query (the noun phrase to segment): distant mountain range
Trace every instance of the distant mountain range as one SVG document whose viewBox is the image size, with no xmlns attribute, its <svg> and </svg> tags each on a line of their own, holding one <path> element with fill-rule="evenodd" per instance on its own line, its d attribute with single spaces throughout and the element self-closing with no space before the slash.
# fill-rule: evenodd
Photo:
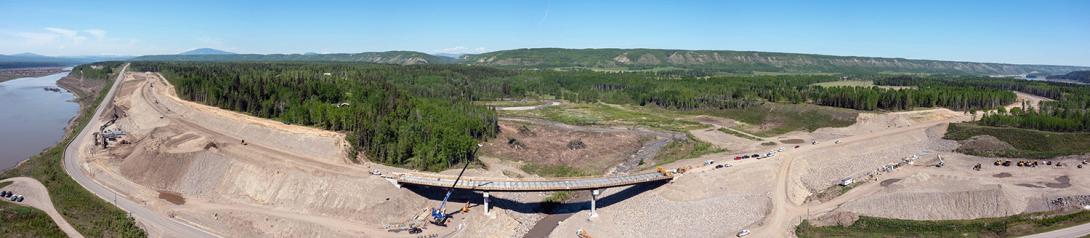
<svg viewBox="0 0 1090 238">
<path fill-rule="evenodd" d="M 842 56 L 746 51 L 706 50 L 640 49 L 577 49 L 543 48 L 506 50 L 478 54 L 454 55 L 435 55 L 412 51 L 399 51 L 321 54 L 308 52 L 304 54 L 240 54 L 209 48 L 200 48 L 172 55 L 149 55 L 131 58 L 138 61 L 323 61 L 377 63 L 410 65 L 417 64 L 463 64 L 530 69 L 597 69 L 620 70 L 683 70 L 698 71 L 710 74 L 722 73 L 741 74 L 762 73 L 912 73 L 966 74 L 987 75 L 1021 75 L 1033 73 L 1052 75 L 1060 75 L 1075 71 L 1087 71 L 1090 67 L 1075 66 L 1007 64 L 872 57 Z M 17 57 L 31 59 L 47 57 L 25 53 L 17 56 L 0 56 L 0 62 L 4 62 L 5 57 Z M 67 59 L 70 64 L 76 59 Z"/>
<path fill-rule="evenodd" d="M 324 54 L 309 53 L 303 54 L 189 54 L 167 55 L 152 55 L 136 57 L 131 60 L 139 61 L 322 61 L 355 62 L 376 63 L 409 65 L 416 64 L 439 64 L 454 63 L 456 59 L 449 57 L 437 56 L 419 52 L 409 51 L 387 51 L 385 52 L 369 52 L 348 54 L 346 53 Z"/>
<path fill-rule="evenodd" d="M 236 53 L 219 50 L 210 48 L 200 48 L 192 50 L 183 52 L 178 54 L 179 55 L 235 55 Z"/>
<path fill-rule="evenodd" d="M 499 51 L 473 55 L 467 55 L 459 58 L 466 63 L 482 65 L 553 68 L 560 67 L 606 68 L 629 68 L 642 69 L 660 67 L 673 67 L 708 71 L 738 73 L 765 72 L 798 73 L 827 72 L 888 72 L 1010 75 L 1031 73 L 1035 71 L 1053 74 L 1060 74 L 1078 70 L 1088 70 L 1090 67 L 1042 65 L 1027 65 L 908 59 L 898 58 L 864 57 L 745 51 L 645 49 L 574 49 L 538 48 Z"/>
</svg>

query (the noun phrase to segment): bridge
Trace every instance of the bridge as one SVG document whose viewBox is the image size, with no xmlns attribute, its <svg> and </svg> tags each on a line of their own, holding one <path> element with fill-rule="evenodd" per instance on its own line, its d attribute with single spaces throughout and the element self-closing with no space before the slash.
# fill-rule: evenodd
<svg viewBox="0 0 1090 238">
<path fill-rule="evenodd" d="M 408 184 L 413 185 L 448 188 L 452 185 L 458 189 L 483 191 L 485 213 L 489 214 L 489 192 L 495 191 L 512 192 L 572 191 L 579 190 L 590 190 L 592 195 L 591 204 L 591 215 L 596 217 L 596 201 L 601 189 L 668 180 L 673 179 L 672 175 L 655 172 L 649 172 L 639 174 L 603 177 L 538 178 L 513 179 L 505 178 L 485 178 L 463 177 L 455 184 L 457 177 L 435 174 L 427 174 L 405 173 L 395 174 L 391 177 L 400 185 Z"/>
</svg>

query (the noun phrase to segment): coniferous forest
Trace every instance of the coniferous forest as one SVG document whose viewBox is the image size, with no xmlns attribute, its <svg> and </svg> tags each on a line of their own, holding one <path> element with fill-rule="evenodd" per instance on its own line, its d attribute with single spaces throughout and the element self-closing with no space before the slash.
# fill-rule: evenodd
<svg viewBox="0 0 1090 238">
<path fill-rule="evenodd" d="M 940 107 L 968 111 L 997 109 L 1015 102 L 1014 90 L 1057 99 L 1038 108 L 1027 108 L 989 113 L 983 116 L 983 124 L 1060 131 L 1086 131 L 1088 127 L 1086 109 L 1088 91 L 1084 88 L 1067 88 L 1048 83 L 969 76 L 869 76 L 877 85 L 912 86 L 908 88 L 858 87 L 820 87 L 812 84 L 837 80 L 840 76 L 804 75 L 757 76 L 691 76 L 674 72 L 612 72 L 503 69 L 483 66 L 447 65 L 403 65 L 315 62 L 138 62 L 133 64 L 134 70 L 162 72 L 184 99 L 290 123 L 346 132 L 354 149 L 372 161 L 426 170 L 440 170 L 465 161 L 471 154 L 478 141 L 494 137 L 497 133 L 497 115 L 493 109 L 471 102 L 509 98 L 555 98 L 576 102 L 600 102 L 658 107 L 678 111 L 693 110 L 742 109 L 770 102 L 785 103 L 805 103 L 869 111 L 894 111 L 925 107 Z"/>
</svg>

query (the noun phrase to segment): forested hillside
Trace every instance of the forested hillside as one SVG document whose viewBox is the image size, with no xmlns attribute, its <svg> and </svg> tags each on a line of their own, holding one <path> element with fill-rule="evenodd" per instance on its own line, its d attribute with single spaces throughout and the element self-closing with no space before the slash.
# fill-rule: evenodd
<svg viewBox="0 0 1090 238">
<path fill-rule="evenodd" d="M 573 67 L 645 69 L 671 66 L 710 73 L 723 72 L 748 74 L 753 72 L 836 73 L 867 73 L 890 72 L 919 73 L 1012 75 L 1029 73 L 1035 71 L 1060 74 L 1078 70 L 1090 70 L 1088 67 L 1039 65 L 1025 65 L 908 59 L 896 58 L 861 57 L 767 52 L 708 50 L 632 49 L 578 49 L 538 48 L 499 51 L 473 55 L 466 55 L 461 58 L 466 63 L 486 65 L 547 68 L 562 67 Z"/>
<path fill-rule="evenodd" d="M 1047 76 L 1048 79 L 1063 79 L 1076 81 L 1086 83 L 1090 83 L 1090 71 L 1076 71 L 1072 72 L 1062 75 L 1055 75 Z"/>
</svg>

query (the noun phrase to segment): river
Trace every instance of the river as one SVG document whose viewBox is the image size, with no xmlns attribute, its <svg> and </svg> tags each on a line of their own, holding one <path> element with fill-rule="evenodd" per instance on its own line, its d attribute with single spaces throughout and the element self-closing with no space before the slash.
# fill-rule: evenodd
<svg viewBox="0 0 1090 238">
<path fill-rule="evenodd" d="M 5 170 L 55 144 L 63 137 L 65 128 L 78 111 L 79 105 L 74 101 L 75 95 L 57 86 L 57 81 L 68 73 L 67 68 L 65 72 L 39 77 L 29 77 L 0 82 L 0 134 L 0 170 Z M 46 89 L 60 89 L 53 92 Z"/>
</svg>

